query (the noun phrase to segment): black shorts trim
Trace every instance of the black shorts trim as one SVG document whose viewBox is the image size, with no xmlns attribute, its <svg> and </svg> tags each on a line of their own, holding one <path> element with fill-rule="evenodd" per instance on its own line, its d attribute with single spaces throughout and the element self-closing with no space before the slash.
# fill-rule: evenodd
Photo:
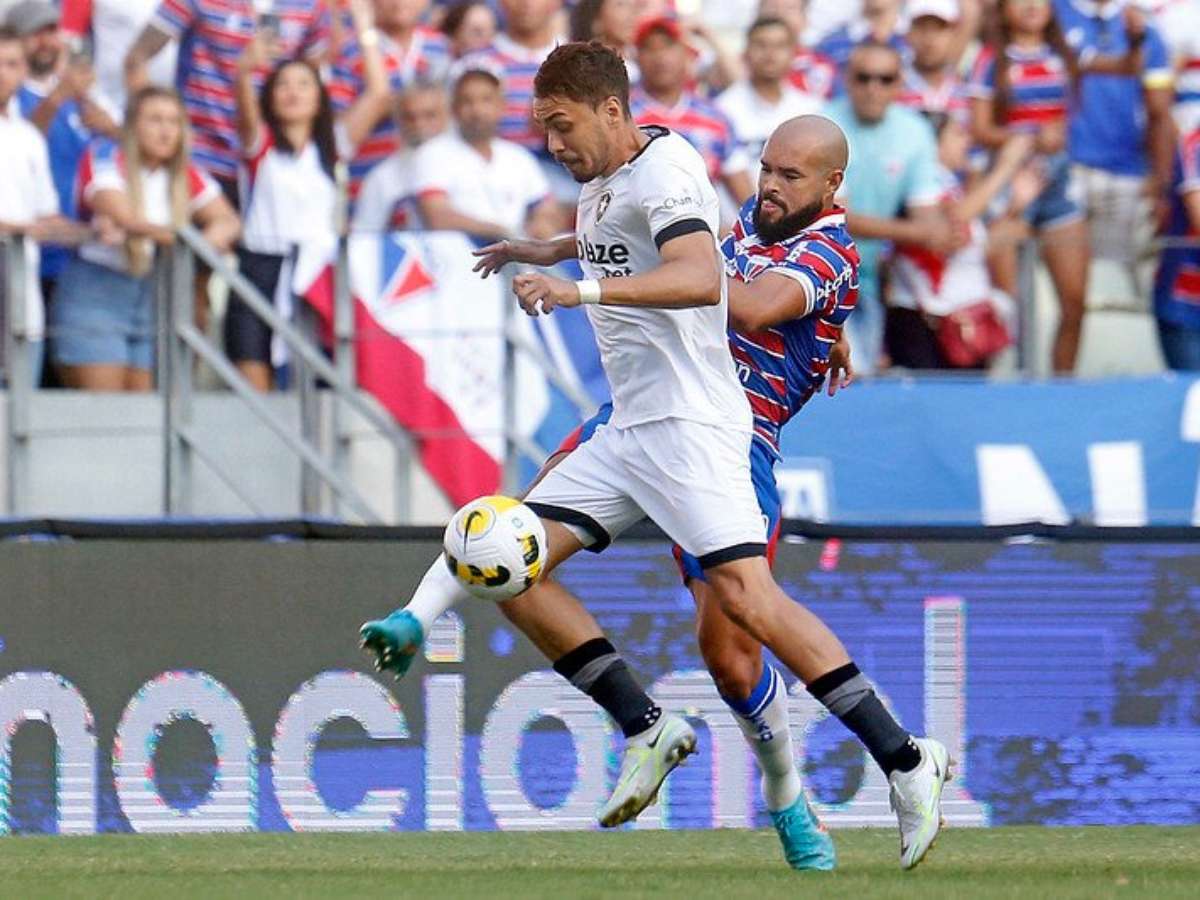
<svg viewBox="0 0 1200 900">
<path fill-rule="evenodd" d="M 737 560 L 762 556 L 766 556 L 767 547 L 766 543 L 742 543 L 711 552 L 697 558 L 700 566 L 704 570 L 729 562 Z"/>
<path fill-rule="evenodd" d="M 655 235 L 654 240 L 657 247 L 660 251 L 664 244 L 676 238 L 698 232 L 712 233 L 707 223 L 699 218 L 687 218 L 675 222 L 665 227 Z"/>
<path fill-rule="evenodd" d="M 584 549 L 594 553 L 600 553 L 611 544 L 611 537 L 603 527 L 591 517 L 579 511 L 560 506 L 526 501 L 525 505 L 541 518 L 581 528 L 595 538 L 595 542 Z"/>
</svg>

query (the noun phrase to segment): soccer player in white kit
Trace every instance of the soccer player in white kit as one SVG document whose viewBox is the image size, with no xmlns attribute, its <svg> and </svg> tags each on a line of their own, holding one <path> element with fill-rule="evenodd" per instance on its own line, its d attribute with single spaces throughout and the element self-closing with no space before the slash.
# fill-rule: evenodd
<svg viewBox="0 0 1200 900">
<path fill-rule="evenodd" d="M 721 611 L 812 687 L 834 673 L 838 681 L 822 699 L 833 710 L 843 700 L 877 711 L 868 726 L 897 727 L 851 662 L 840 642 L 811 612 L 790 600 L 774 582 L 765 557 L 766 534 L 750 475 L 751 413 L 736 374 L 726 338 L 726 291 L 716 239 L 719 204 L 699 155 L 681 138 L 661 128 L 638 129 L 629 118 L 626 70 L 617 55 L 595 43 L 562 45 L 544 62 L 535 82 L 534 114 L 547 132 L 550 151 L 584 186 L 578 209 L 576 234 L 516 255 L 503 249 L 487 254 L 480 266 L 486 274 L 513 260 L 545 266 L 578 255 L 588 279 L 573 283 L 542 274 L 517 275 L 513 286 L 523 309 L 532 315 L 586 303 L 613 393 L 613 419 L 543 477 L 525 500 L 544 522 L 548 540 L 548 571 L 583 547 L 595 551 L 646 515 L 698 561 Z M 685 720 L 656 710 L 634 757 L 628 747 L 617 792 L 601 817 L 607 826 L 633 818 L 651 801 L 667 772 L 695 747 L 696 736 Z M 918 861 L 937 832 L 937 803 L 947 764 L 944 752 L 928 760 L 901 730 L 912 765 L 929 771 L 920 821 L 904 836 L 906 865 Z M 381 667 L 403 671 L 394 658 L 415 648 L 390 626 L 394 616 L 363 626 L 364 644 L 377 653 Z M 448 607 L 462 590 L 444 565 L 434 564 L 406 609 Z"/>
</svg>

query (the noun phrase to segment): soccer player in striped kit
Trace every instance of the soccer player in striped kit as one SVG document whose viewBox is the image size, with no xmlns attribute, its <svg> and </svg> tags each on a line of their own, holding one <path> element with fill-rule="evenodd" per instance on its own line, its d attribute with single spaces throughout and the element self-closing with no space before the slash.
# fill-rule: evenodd
<svg viewBox="0 0 1200 900">
<path fill-rule="evenodd" d="M 579 547 L 596 549 L 647 513 L 684 547 L 680 554 L 700 607 L 702 648 L 764 769 L 766 800 L 790 861 L 797 868 L 832 868 L 834 849 L 807 806 L 788 744 L 787 703 L 779 674 L 761 662 L 765 644 L 857 735 L 888 774 L 901 829 L 902 865 L 910 868 L 922 859 L 940 827 L 940 798 L 950 762 L 941 743 L 914 738 L 894 721 L 838 640 L 818 618 L 782 593 L 769 575 L 764 507 L 772 489 L 754 485 L 752 446 L 769 455 L 778 428 L 820 385 L 839 326 L 854 304 L 854 251 L 832 200 L 846 167 L 846 138 L 830 120 L 806 116 L 781 126 L 781 139 L 767 144 L 759 197 L 721 257 L 737 296 L 743 279 L 762 280 L 740 326 L 749 335 L 740 385 L 725 334 L 724 303 L 695 305 L 694 286 L 678 283 L 685 268 L 699 280 L 715 230 L 716 200 L 699 155 L 664 128 L 637 129 L 629 117 L 627 76 L 618 56 L 594 43 L 557 49 L 539 73 L 535 111 L 547 126 L 552 152 L 584 185 L 575 241 L 505 242 L 480 251 L 485 275 L 515 260 L 545 264 L 576 252 L 594 279 L 605 268 L 598 299 L 596 281 L 574 284 L 538 274 L 517 277 L 516 291 L 527 313 L 587 302 L 614 393 L 613 416 L 548 471 L 530 491 L 527 502 L 548 527 L 551 566 Z M 691 727 L 650 700 L 590 616 L 559 586 L 550 581 L 507 603 L 505 612 L 555 664 L 555 668 L 609 712 L 627 736 L 625 757 L 614 795 L 600 811 L 600 823 L 610 827 L 632 819 L 651 802 L 668 773 L 696 746 Z M 465 593 L 440 559 L 430 569 L 407 607 L 362 628 L 363 641 L 381 668 L 406 671 L 430 624 Z M 753 417 L 742 392 L 748 386 L 764 400 Z M 815 321 L 794 330 L 778 326 L 806 315 Z M 791 248 L 778 243 L 813 225 Z"/>
</svg>

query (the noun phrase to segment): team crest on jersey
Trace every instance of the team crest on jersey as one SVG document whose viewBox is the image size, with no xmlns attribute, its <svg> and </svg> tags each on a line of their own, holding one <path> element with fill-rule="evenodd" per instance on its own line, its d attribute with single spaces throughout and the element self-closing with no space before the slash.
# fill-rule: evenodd
<svg viewBox="0 0 1200 900">
<path fill-rule="evenodd" d="M 599 224 L 612 202 L 612 191 L 606 191 L 599 197 L 595 219 L 596 224 Z"/>
</svg>

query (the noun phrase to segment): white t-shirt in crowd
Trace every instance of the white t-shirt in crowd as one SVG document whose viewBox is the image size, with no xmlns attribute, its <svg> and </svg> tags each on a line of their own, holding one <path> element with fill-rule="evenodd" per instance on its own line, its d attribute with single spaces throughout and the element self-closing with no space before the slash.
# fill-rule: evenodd
<svg viewBox="0 0 1200 900">
<path fill-rule="evenodd" d="M 511 233 L 521 233 L 531 210 L 549 195 L 551 189 L 534 155 L 516 143 L 498 138 L 491 140 L 491 158 L 485 157 L 463 139 L 455 128 L 421 144 L 414 154 L 413 187 L 417 197 L 444 193 L 456 210 L 478 219 L 498 224 Z"/>
<path fill-rule="evenodd" d="M 117 144 L 103 138 L 89 146 L 81 161 L 77 179 L 78 207 L 82 219 L 90 219 L 93 213 L 92 202 L 97 192 L 104 190 L 128 192 L 124 155 Z M 159 226 L 172 225 L 170 173 L 166 167 L 151 169 L 142 166 L 141 171 L 142 215 L 148 223 Z M 189 198 L 187 210 L 189 217 L 219 197 L 221 193 L 219 185 L 204 171 L 192 163 L 185 174 Z M 128 272 L 128 260 L 123 247 L 91 241 L 80 247 L 79 254 L 82 259 L 121 272 Z"/>
<path fill-rule="evenodd" d="M 63 19 L 73 28 L 75 24 L 89 22 L 93 42 L 97 90 L 103 105 L 123 117 L 127 99 L 124 76 L 124 62 L 127 52 L 160 5 L 162 0 L 67 0 L 63 5 Z M 175 83 L 178 44 L 172 40 L 148 64 L 148 76 L 152 83 L 167 87 Z"/>
<path fill-rule="evenodd" d="M 612 425 L 620 427 L 673 418 L 750 431 L 752 415 L 737 377 L 726 337 L 727 313 L 725 278 L 721 276 L 722 296 L 720 304 L 673 310 L 597 305 L 586 306 L 611 388 L 614 407 Z M 642 128 L 651 141 L 638 154 L 607 178 L 597 178 L 584 185 L 577 208 L 576 234 L 580 264 L 588 279 L 615 278 L 649 272 L 662 264 L 659 248 L 672 239 L 694 232 L 708 232 L 715 246 L 720 223 L 719 202 L 702 157 L 685 139 L 658 125 Z M 719 248 L 713 266 L 720 266 Z"/>
<path fill-rule="evenodd" d="M 963 226 L 969 230 L 969 241 L 961 248 L 948 256 L 941 256 L 923 248 L 898 246 L 892 258 L 891 276 L 888 280 L 888 304 L 895 307 L 921 311 L 934 316 L 945 316 L 986 300 L 991 302 L 994 295 L 987 262 L 987 232 L 982 220 L 978 218 Z M 938 179 L 943 189 L 942 202 L 956 202 L 962 199 L 962 190 L 954 174 L 939 164 Z"/>
<path fill-rule="evenodd" d="M 364 180 L 355 205 L 352 227 L 355 232 L 378 233 L 411 229 L 419 225 L 419 212 L 416 208 L 413 175 L 415 149 L 405 148 L 393 154 L 374 167 Z"/>
<path fill-rule="evenodd" d="M 803 92 L 785 81 L 779 102 L 770 103 L 756 91 L 747 79 L 735 83 L 717 97 L 715 104 L 731 122 L 737 140 L 750 160 L 750 175 L 757 177 L 762 150 L 774 129 L 789 119 L 803 115 L 819 113 L 823 106 L 823 100 Z"/>
<path fill-rule="evenodd" d="M 6 108 L 0 108 L 0 189 L 0 220 L 10 224 L 31 224 L 41 218 L 58 214 L 60 209 L 50 170 L 47 146 L 44 137 L 36 128 L 21 116 L 14 96 Z M 44 308 L 39 279 L 40 251 L 36 241 L 27 239 L 25 243 L 26 253 L 26 336 L 39 340 L 44 335 Z"/>
<path fill-rule="evenodd" d="M 244 214 L 242 245 L 253 252 L 285 256 L 291 253 L 294 246 L 310 242 L 328 242 L 336 232 L 337 190 L 335 181 L 322 167 L 317 145 L 311 141 L 297 154 L 287 153 L 276 147 L 269 131 L 264 126 L 258 140 L 247 151 L 240 172 L 240 183 Z"/>
</svg>

